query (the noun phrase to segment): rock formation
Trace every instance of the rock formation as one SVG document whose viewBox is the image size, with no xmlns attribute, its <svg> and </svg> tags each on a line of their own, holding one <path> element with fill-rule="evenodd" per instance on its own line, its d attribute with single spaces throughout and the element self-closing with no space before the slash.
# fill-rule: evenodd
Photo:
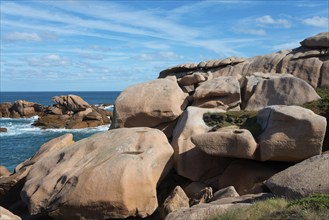
<svg viewBox="0 0 329 220">
<path fill-rule="evenodd" d="M 76 129 L 90 127 L 96 127 L 102 125 L 109 124 L 110 122 L 107 111 L 104 110 L 97 107 L 91 106 L 80 97 L 75 95 L 68 95 L 66 96 L 57 96 L 53 97 L 53 101 L 57 103 L 52 106 L 47 107 L 44 113 L 33 125 L 43 128 L 61 128 Z"/>
<path fill-rule="evenodd" d="M 296 198 L 315 193 L 329 194 L 328 178 L 328 154 L 321 155 L 324 145 L 327 123 L 329 112 L 329 33 L 322 33 L 304 40 L 299 48 L 246 59 L 232 57 L 221 60 L 204 61 L 196 64 L 182 64 L 161 71 L 158 79 L 129 87 L 121 93 L 116 101 L 111 129 L 74 143 L 71 135 L 62 136 L 43 145 L 34 156 L 17 166 L 14 173 L 10 174 L 3 168 L 0 178 L 0 204 L 6 208 L 14 204 L 26 204 L 32 217 L 49 216 L 56 218 L 106 219 L 111 218 L 147 217 L 173 219 L 205 219 L 231 209 L 248 206 L 253 202 L 278 195 L 290 198 Z M 105 123 L 107 113 L 93 107 L 78 97 L 70 96 L 54 97 L 56 104 L 46 108 L 36 124 L 46 127 L 58 127 L 77 128 Z M 33 110 L 30 104 L 18 104 L 14 107 L 7 103 L 0 104 L 1 115 L 29 115 Z M 305 107 L 317 110 L 312 111 Z"/>
</svg>

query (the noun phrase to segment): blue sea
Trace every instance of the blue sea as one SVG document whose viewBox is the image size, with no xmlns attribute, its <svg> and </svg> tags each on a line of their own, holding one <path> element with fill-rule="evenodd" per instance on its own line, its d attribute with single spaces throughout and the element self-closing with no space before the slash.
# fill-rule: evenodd
<svg viewBox="0 0 329 220">
<path fill-rule="evenodd" d="M 14 170 L 15 166 L 32 156 L 40 147 L 43 143 L 67 133 L 72 133 L 75 141 L 85 138 L 95 133 L 108 130 L 109 125 L 101 126 L 95 128 L 75 129 L 42 129 L 32 126 L 32 124 L 38 117 L 31 117 L 33 118 L 20 119 L 0 118 L 0 127 L 5 127 L 9 131 L 5 132 L 0 132 L 0 165 L 6 166 L 10 171 Z M 73 94 L 82 97 L 87 102 L 94 105 L 107 104 L 113 104 L 120 93 L 116 91 L 112 92 L 104 91 L 106 92 L 71 92 L 0 92 L 0 102 L 13 102 L 20 99 L 38 103 L 44 105 L 50 105 L 54 104 L 51 100 L 52 96 Z"/>
</svg>

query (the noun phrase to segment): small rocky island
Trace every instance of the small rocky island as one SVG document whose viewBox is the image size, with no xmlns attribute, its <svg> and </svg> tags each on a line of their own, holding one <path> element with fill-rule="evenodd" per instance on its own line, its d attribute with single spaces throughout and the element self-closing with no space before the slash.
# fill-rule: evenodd
<svg viewBox="0 0 329 220">
<path fill-rule="evenodd" d="M 37 120 L 32 124 L 35 126 L 40 127 L 44 129 L 53 128 L 59 128 L 76 129 L 90 127 L 95 127 L 108 124 L 111 122 L 110 118 L 113 113 L 98 107 L 90 105 L 80 97 L 75 95 L 67 95 L 65 96 L 54 96 L 51 100 L 57 104 L 50 106 L 44 106 L 37 103 L 25 101 L 26 100 L 18 100 L 13 103 L 0 103 L 0 117 L 21 118 L 26 118 L 34 116 L 39 116 Z"/>
<path fill-rule="evenodd" d="M 72 134 L 67 134 L 43 144 L 34 156 L 18 165 L 11 175 L 4 167 L 0 167 L 0 205 L 7 209 L 1 212 L 13 219 L 27 218 L 40 219 L 133 219 L 209 219 L 223 215 L 231 210 L 251 207 L 254 202 L 274 198 L 299 199 L 316 194 L 329 198 L 329 171 L 329 139 L 327 122 L 329 115 L 329 32 L 303 39 L 299 48 L 246 59 L 233 57 L 222 60 L 213 60 L 175 66 L 159 72 L 159 79 L 131 86 L 124 90 L 116 100 L 110 129 L 74 143 Z M 22 109 L 16 103 L 8 109 L 13 109 L 18 113 L 6 112 L 1 105 L 1 114 L 27 116 L 32 112 L 41 112 L 36 126 L 74 128 L 108 123 L 105 113 L 74 96 L 54 97 L 55 106 L 45 108 L 29 103 Z"/>
</svg>

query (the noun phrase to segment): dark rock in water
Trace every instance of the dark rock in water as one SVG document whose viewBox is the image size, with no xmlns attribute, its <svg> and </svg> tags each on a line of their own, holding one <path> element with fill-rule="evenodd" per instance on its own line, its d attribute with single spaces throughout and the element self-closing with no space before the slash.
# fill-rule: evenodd
<svg viewBox="0 0 329 220">
<path fill-rule="evenodd" d="M 2 128 L 1 126 L 0 131 L 1 132 L 7 132 L 7 128 Z"/>
</svg>

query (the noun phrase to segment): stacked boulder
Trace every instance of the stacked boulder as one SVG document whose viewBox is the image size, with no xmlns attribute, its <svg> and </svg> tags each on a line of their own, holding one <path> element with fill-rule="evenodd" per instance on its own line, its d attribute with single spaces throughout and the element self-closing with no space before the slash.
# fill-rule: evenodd
<svg viewBox="0 0 329 220">
<path fill-rule="evenodd" d="M 5 102 L 0 104 L 0 119 L 1 117 L 8 118 L 26 118 L 38 115 L 42 115 L 46 107 L 33 102 L 29 102 L 24 100 L 18 100 L 13 103 L 13 104 L 9 102 Z"/>
<path fill-rule="evenodd" d="M 134 217 L 143 218 L 151 215 L 157 219 L 207 219 L 212 214 L 223 213 L 232 208 L 249 206 L 251 202 L 279 195 L 295 198 L 314 193 L 329 193 L 329 184 L 327 180 L 329 157 L 321 154 L 327 123 L 325 118 L 300 105 L 321 99 L 314 88 L 329 88 L 327 66 L 329 58 L 328 52 L 329 32 L 304 40 L 300 48 L 248 59 L 232 58 L 202 62 L 198 64 L 184 64 L 162 71 L 158 79 L 129 87 L 120 94 L 116 101 L 111 129 L 74 143 L 71 136 L 62 137 L 41 147 L 35 156 L 18 166 L 15 173 L 0 178 L 0 199 L 9 198 L 11 186 L 16 186 L 16 197 L 18 192 L 31 215 L 59 218 L 101 219 Z M 99 112 L 82 100 L 75 96 L 53 97 L 57 104 L 47 109 L 47 114 L 37 122 L 41 124 L 48 119 L 66 120 L 65 126 L 79 127 L 91 120 L 100 119 Z M 321 181 L 320 186 L 312 181 L 317 178 Z"/>
<path fill-rule="evenodd" d="M 90 127 L 96 127 L 102 125 L 109 124 L 110 120 L 108 116 L 109 115 L 107 111 L 90 105 L 80 97 L 75 95 L 68 95 L 66 96 L 56 96 L 52 99 L 56 104 L 52 105 L 54 106 L 47 107 L 44 113 L 33 125 L 44 128 L 63 128 L 74 129 Z"/>
</svg>

